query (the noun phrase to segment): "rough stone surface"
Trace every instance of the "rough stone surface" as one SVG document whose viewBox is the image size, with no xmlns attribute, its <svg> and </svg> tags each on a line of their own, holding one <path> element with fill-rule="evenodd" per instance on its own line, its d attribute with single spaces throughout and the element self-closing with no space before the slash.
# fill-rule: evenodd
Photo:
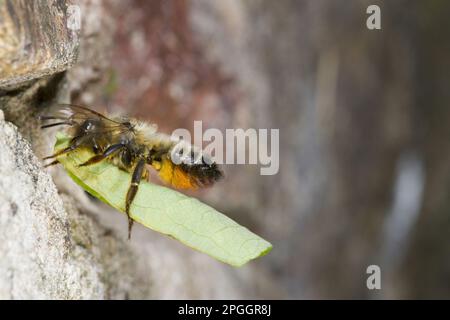
<svg viewBox="0 0 450 320">
<path fill-rule="evenodd" d="M 67 28 L 68 10 L 68 4 L 65 0 L 49 1 L 35 1 L 17 0 L 15 1 L 0 1 L 0 37 L 2 45 L 0 47 L 0 87 L 13 87 L 25 82 L 62 71 L 66 69 L 76 61 L 78 42 L 78 34 L 76 29 Z"/>
<path fill-rule="evenodd" d="M 132 281 L 123 281 L 111 280 L 110 276 L 120 269 L 123 279 L 131 278 L 129 258 L 132 254 L 123 242 L 118 240 L 105 229 L 94 224 L 91 218 L 79 213 L 75 207 L 73 200 L 66 196 L 60 198 L 49 174 L 43 172 L 38 160 L 33 154 L 28 144 L 20 135 L 14 126 L 4 121 L 0 121 L 0 231 L 0 298 L 5 299 L 65 299 L 120 298 L 127 297 Z"/>
</svg>

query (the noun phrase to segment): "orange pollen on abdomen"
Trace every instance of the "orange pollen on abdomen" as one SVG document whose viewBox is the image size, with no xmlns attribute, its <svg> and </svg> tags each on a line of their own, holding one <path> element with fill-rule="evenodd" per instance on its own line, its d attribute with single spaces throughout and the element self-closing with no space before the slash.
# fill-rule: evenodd
<svg viewBox="0 0 450 320">
<path fill-rule="evenodd" d="M 192 178 L 178 166 L 173 164 L 170 160 L 163 160 L 159 174 L 162 180 L 176 188 L 185 189 L 193 189 L 197 188 L 197 186 Z"/>
</svg>

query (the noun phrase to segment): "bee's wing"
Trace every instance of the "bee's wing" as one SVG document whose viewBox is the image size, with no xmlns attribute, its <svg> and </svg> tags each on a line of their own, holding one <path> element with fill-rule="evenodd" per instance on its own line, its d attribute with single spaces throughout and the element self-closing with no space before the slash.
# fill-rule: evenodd
<svg viewBox="0 0 450 320">
<path fill-rule="evenodd" d="M 44 121 L 49 120 L 55 120 L 71 122 L 75 124 L 80 124 L 86 120 L 91 119 L 97 119 L 102 121 L 105 130 L 116 130 L 122 132 L 130 129 L 120 122 L 109 118 L 106 116 L 98 112 L 83 106 L 71 104 L 58 104 L 51 108 L 49 112 L 44 115 L 40 115 L 39 118 Z"/>
</svg>

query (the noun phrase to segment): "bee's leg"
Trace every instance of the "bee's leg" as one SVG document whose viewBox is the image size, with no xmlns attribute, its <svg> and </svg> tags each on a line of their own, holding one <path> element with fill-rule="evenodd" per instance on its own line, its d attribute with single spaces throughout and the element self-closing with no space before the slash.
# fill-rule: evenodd
<svg viewBox="0 0 450 320">
<path fill-rule="evenodd" d="M 151 165 L 156 171 L 159 171 L 161 168 L 162 156 L 169 151 L 165 150 L 161 150 L 157 151 L 151 150 L 147 160 L 147 164 Z M 147 176 L 148 181 L 150 181 L 150 175 Z"/>
<path fill-rule="evenodd" d="M 85 166 L 91 165 L 99 162 L 105 159 L 109 156 L 116 152 L 125 147 L 123 144 L 115 144 L 113 145 L 112 145 L 105 150 L 103 154 L 98 155 L 94 156 L 85 162 L 79 165 L 80 167 Z"/>
<path fill-rule="evenodd" d="M 57 164 L 60 162 L 58 160 L 54 160 L 54 161 L 44 166 L 44 168 L 46 168 Z"/>
<path fill-rule="evenodd" d="M 94 138 L 92 138 L 92 147 L 93 151 L 95 154 L 99 154 L 102 151 L 99 146 L 97 142 L 97 140 L 94 136 Z"/>
<path fill-rule="evenodd" d="M 61 155 L 69 152 L 74 150 L 79 147 L 84 140 L 83 141 L 82 136 L 79 136 L 72 139 L 71 142 L 70 146 L 63 149 L 50 156 L 48 156 L 42 159 L 45 160 L 55 158 Z"/>
<path fill-rule="evenodd" d="M 133 224 L 133 220 L 130 216 L 130 212 L 129 212 L 131 204 L 133 201 L 136 195 L 138 190 L 139 184 L 143 175 L 146 163 L 145 159 L 140 159 L 137 164 L 134 170 L 132 175 L 131 184 L 128 190 L 126 198 L 126 213 L 128 217 L 128 239 L 132 238 L 131 237 L 131 232 Z"/>
</svg>

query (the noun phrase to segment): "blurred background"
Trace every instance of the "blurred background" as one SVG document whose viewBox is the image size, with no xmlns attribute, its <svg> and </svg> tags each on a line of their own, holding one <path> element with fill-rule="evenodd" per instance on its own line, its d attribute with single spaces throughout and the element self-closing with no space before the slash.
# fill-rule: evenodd
<svg viewBox="0 0 450 320">
<path fill-rule="evenodd" d="M 178 128 L 192 129 L 194 120 L 203 120 L 203 128 L 280 128 L 280 171 L 275 176 L 261 176 L 257 165 L 224 165 L 226 178 L 213 188 L 194 194 L 271 242 L 274 247 L 271 253 L 238 270 L 230 268 L 225 271 L 237 279 L 244 298 L 450 298 L 450 130 L 450 2 L 443 0 L 399 0 L 393 1 L 367 0 L 229 0 L 115 0 L 107 1 L 71 1 L 81 7 L 80 47 L 77 64 L 66 73 L 71 102 L 93 106 L 102 111 L 119 112 L 157 123 L 161 131 L 169 133 Z M 381 7 L 381 30 L 368 30 L 366 8 L 373 3 Z M 378 265 L 381 269 L 381 290 L 367 290 L 368 265 Z M 208 297 L 234 297 L 220 294 L 222 288 L 216 287 L 217 294 Z M 209 283 L 213 288 L 221 283 Z"/>
<path fill-rule="evenodd" d="M 375 1 L 285 0 L 281 1 L 123 0 L 81 2 L 83 16 L 80 61 L 90 67 L 77 69 L 90 79 L 83 88 L 72 82 L 72 101 L 119 111 L 157 123 L 161 130 L 169 133 L 176 128 L 192 128 L 194 120 L 202 120 L 204 128 L 280 128 L 280 172 L 274 176 L 261 176 L 256 165 L 225 165 L 226 179 L 199 196 L 231 217 L 272 242 L 275 248 L 269 255 L 254 262 L 263 272 L 246 285 L 255 287 L 255 296 L 266 298 L 410 298 L 450 297 L 450 248 L 448 242 L 450 231 L 450 92 L 449 1 Z M 366 268 L 372 264 L 380 265 L 383 291 L 369 291 L 366 286 Z M 368 30 L 366 8 L 372 4 L 381 6 L 382 30 Z"/>
</svg>

